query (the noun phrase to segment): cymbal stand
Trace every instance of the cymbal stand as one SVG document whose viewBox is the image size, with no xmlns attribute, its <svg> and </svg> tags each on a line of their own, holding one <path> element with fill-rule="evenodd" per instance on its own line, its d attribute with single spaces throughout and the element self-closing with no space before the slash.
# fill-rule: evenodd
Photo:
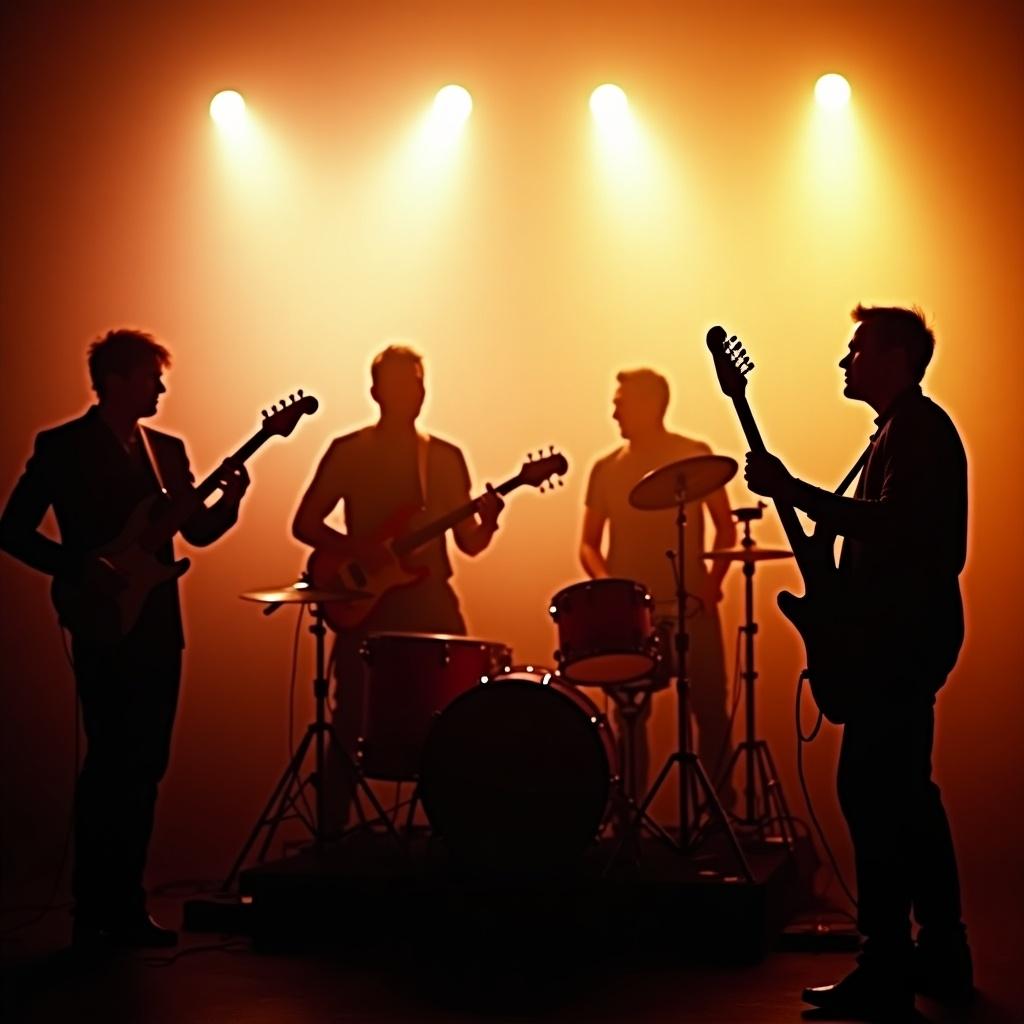
<svg viewBox="0 0 1024 1024">
<path fill-rule="evenodd" d="M 754 619 L 754 580 L 756 561 L 751 559 L 743 562 L 745 602 L 745 624 L 739 628 L 744 635 L 744 667 L 741 675 L 745 689 L 746 739 L 735 747 L 721 778 L 729 779 L 741 757 L 745 759 L 745 798 L 743 815 L 737 819 L 737 824 L 754 831 L 767 841 L 771 837 L 782 842 L 792 851 L 796 837 L 794 821 L 790 812 L 767 741 L 756 737 L 755 684 L 758 677 L 755 664 L 755 638 L 759 628 Z M 742 547 L 749 551 L 757 545 L 751 535 L 751 521 L 763 517 L 764 504 L 759 502 L 755 508 L 735 509 L 732 513 L 743 526 Z"/>
<path fill-rule="evenodd" d="M 674 559 L 671 551 L 667 554 L 673 562 L 675 579 L 678 628 L 675 635 L 678 749 L 669 756 L 650 789 L 637 809 L 611 857 L 608 867 L 617 861 L 627 842 L 631 840 L 640 822 L 646 817 L 648 809 L 673 768 L 679 768 L 678 805 L 679 824 L 677 840 L 665 833 L 663 837 L 678 854 L 686 856 L 692 852 L 694 835 L 701 809 L 693 802 L 696 814 L 691 818 L 691 788 L 703 790 L 704 808 L 708 808 L 724 833 L 741 873 L 749 883 L 754 881 L 753 874 L 714 788 L 698 755 L 692 751 L 689 714 L 689 681 L 687 667 L 689 639 L 686 628 L 685 552 L 686 498 L 686 483 L 684 474 L 680 473 L 675 485 L 677 548 Z"/>
<path fill-rule="evenodd" d="M 307 726 L 304 736 L 278 781 L 261 814 L 222 885 L 222 890 L 229 891 L 263 828 L 267 831 L 257 857 L 259 864 L 264 861 L 279 826 L 289 818 L 300 818 L 312 834 L 314 850 L 321 851 L 329 842 L 326 826 L 327 793 L 325 768 L 326 740 L 329 736 L 338 755 L 345 763 L 358 789 L 364 794 L 396 842 L 402 845 L 397 830 L 347 750 L 339 743 L 332 724 L 328 721 L 325 712 L 329 686 L 326 674 L 325 639 L 326 632 L 324 607 L 320 604 L 313 604 L 313 622 L 309 628 L 315 639 L 316 665 L 314 682 L 315 720 Z M 307 786 L 312 786 L 315 792 L 315 812 L 312 823 L 295 809 Z M 314 769 L 303 778 L 302 767 L 311 745 L 314 749 Z M 265 614 L 272 614 L 280 605 L 268 605 Z"/>
</svg>

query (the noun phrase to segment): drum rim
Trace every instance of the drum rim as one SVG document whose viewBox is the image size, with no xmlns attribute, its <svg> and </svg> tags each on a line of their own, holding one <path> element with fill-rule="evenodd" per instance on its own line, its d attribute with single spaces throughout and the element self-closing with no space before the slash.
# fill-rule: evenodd
<svg viewBox="0 0 1024 1024">
<path fill-rule="evenodd" d="M 602 578 L 580 580 L 557 591 L 551 599 L 550 604 L 557 605 L 559 598 L 574 590 L 583 589 L 610 584 L 630 584 L 634 590 L 642 592 L 646 602 L 654 603 L 648 587 L 638 580 L 624 577 L 600 577 Z"/>
<path fill-rule="evenodd" d="M 596 686 L 601 687 L 623 685 L 627 685 L 649 677 L 649 673 L 655 671 L 662 660 L 661 653 L 656 656 L 639 652 L 634 648 L 624 649 L 591 648 L 579 656 L 574 656 L 569 661 L 561 651 L 556 652 L 556 659 L 559 664 L 558 670 L 560 677 L 577 686 Z M 611 680 L 598 681 L 575 678 L 570 674 L 572 666 L 594 657 L 623 656 L 645 657 L 651 666 L 642 673 Z"/>
</svg>

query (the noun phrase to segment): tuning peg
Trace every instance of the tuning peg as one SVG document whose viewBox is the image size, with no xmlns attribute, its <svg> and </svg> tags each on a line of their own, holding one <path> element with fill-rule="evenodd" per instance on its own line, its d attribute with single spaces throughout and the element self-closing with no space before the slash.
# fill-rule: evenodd
<svg viewBox="0 0 1024 1024">
<path fill-rule="evenodd" d="M 543 449 L 539 448 L 537 451 L 538 458 L 542 458 L 543 456 Z"/>
<path fill-rule="evenodd" d="M 261 411 L 263 419 L 268 417 L 268 412 L 266 409 L 262 409 Z"/>
<path fill-rule="evenodd" d="M 527 459 L 527 460 L 532 462 L 533 460 L 533 456 L 532 452 L 528 452 Z"/>
<path fill-rule="evenodd" d="M 290 394 L 289 397 L 290 402 L 294 403 L 296 399 L 296 398 L 295 394 Z"/>
<path fill-rule="evenodd" d="M 298 394 L 299 398 L 303 397 L 304 391 L 303 393 L 303 389 L 298 389 L 297 392 L 297 396 Z"/>
<path fill-rule="evenodd" d="M 560 477 L 558 478 L 557 479 L 557 485 L 558 487 L 562 487 L 564 486 L 564 482 Z"/>
</svg>

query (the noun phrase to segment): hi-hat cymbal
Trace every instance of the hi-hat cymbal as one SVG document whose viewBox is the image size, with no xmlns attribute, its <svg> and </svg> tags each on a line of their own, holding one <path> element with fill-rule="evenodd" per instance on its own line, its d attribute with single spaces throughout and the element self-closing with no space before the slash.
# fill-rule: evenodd
<svg viewBox="0 0 1024 1024">
<path fill-rule="evenodd" d="M 372 597 L 372 594 L 362 591 L 342 589 L 315 588 L 301 581 L 287 586 L 249 591 L 239 595 L 242 599 L 267 604 L 305 604 L 335 602 L 352 602 Z"/>
<path fill-rule="evenodd" d="M 644 510 L 658 510 L 677 507 L 681 493 L 687 502 L 699 500 L 725 484 L 737 473 L 738 463 L 729 457 L 709 455 L 690 458 L 671 463 L 647 474 L 634 486 L 629 496 L 629 502 L 633 507 Z"/>
<path fill-rule="evenodd" d="M 789 550 L 779 549 L 759 548 L 755 546 L 747 548 L 722 549 L 714 551 L 705 552 L 703 558 L 712 560 L 727 562 L 753 562 L 782 559 L 793 557 L 793 553 Z"/>
</svg>

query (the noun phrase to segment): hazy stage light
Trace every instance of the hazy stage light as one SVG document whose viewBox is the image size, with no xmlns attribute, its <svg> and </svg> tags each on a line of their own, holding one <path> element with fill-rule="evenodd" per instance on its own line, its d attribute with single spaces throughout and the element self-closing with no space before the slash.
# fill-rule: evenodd
<svg viewBox="0 0 1024 1024">
<path fill-rule="evenodd" d="M 829 110 L 839 110 L 849 102 L 851 91 L 848 81 L 841 75 L 834 73 L 829 73 L 819 78 L 815 86 L 815 97 L 820 106 Z"/>
<path fill-rule="evenodd" d="M 624 91 L 617 85 L 610 83 L 606 83 L 597 87 L 592 93 L 589 101 L 591 110 L 595 118 L 601 123 L 617 123 L 625 119 L 628 113 L 628 100 Z"/>
<path fill-rule="evenodd" d="M 464 87 L 454 84 L 449 84 L 440 89 L 436 96 L 434 103 L 434 117 L 439 124 L 452 129 L 460 127 L 467 119 L 472 111 L 473 103 L 470 93 Z"/>
<path fill-rule="evenodd" d="M 210 104 L 210 115 L 219 126 L 226 129 L 236 129 L 244 123 L 246 106 L 244 98 L 236 90 L 225 90 L 216 94 Z"/>
</svg>

